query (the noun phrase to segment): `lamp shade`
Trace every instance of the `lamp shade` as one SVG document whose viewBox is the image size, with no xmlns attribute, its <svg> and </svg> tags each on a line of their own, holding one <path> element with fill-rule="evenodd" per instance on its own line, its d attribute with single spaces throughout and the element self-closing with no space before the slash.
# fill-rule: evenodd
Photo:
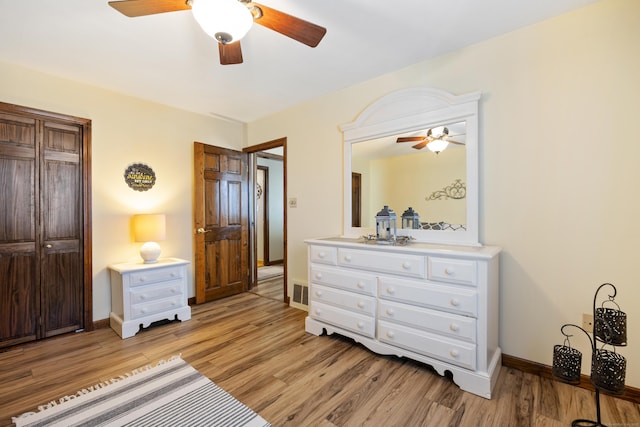
<svg viewBox="0 0 640 427">
<path fill-rule="evenodd" d="M 164 214 L 141 214 L 133 216 L 132 225 L 135 242 L 145 242 L 140 249 L 140 254 L 145 263 L 156 263 L 161 252 L 161 247 L 155 242 L 165 240 L 166 236 L 166 219 Z"/>
<path fill-rule="evenodd" d="M 253 23 L 253 16 L 245 4 L 235 0 L 193 0 L 192 8 L 192 12 L 195 19 L 202 28 L 210 37 L 214 38 L 223 44 L 235 42 L 244 37 L 251 27 Z"/>
</svg>

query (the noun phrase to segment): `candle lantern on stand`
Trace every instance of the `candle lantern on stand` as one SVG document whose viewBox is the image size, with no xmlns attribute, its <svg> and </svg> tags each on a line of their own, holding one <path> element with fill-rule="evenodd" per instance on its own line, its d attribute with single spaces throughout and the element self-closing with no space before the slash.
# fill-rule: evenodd
<svg viewBox="0 0 640 427">
<path fill-rule="evenodd" d="M 402 215 L 402 229 L 420 229 L 421 227 L 420 221 L 418 213 L 414 211 L 412 207 L 409 207 Z"/>
<path fill-rule="evenodd" d="M 385 205 L 382 210 L 377 213 L 376 218 L 376 238 L 378 243 L 393 243 L 396 238 L 396 213 L 386 205 Z"/>
</svg>

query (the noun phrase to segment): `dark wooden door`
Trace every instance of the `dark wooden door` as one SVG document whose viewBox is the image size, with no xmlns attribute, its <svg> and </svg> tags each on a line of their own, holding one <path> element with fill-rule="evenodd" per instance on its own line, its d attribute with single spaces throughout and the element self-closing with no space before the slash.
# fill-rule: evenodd
<svg viewBox="0 0 640 427">
<path fill-rule="evenodd" d="M 0 347 L 7 346 L 85 328 L 92 310 L 85 304 L 90 295 L 86 295 L 85 289 L 90 279 L 90 259 L 85 266 L 86 242 L 86 232 L 90 222 L 84 220 L 88 194 L 85 184 L 84 158 L 89 125 L 58 117 L 52 113 L 49 117 L 12 108 L 6 104 L 0 104 L 0 209 Z"/>
<path fill-rule="evenodd" d="M 248 168 L 247 155 L 241 152 L 207 145 L 196 142 L 194 146 L 195 199 L 194 214 L 196 257 L 195 270 L 196 303 L 202 303 L 247 291 L 249 274 L 248 265 Z"/>
</svg>

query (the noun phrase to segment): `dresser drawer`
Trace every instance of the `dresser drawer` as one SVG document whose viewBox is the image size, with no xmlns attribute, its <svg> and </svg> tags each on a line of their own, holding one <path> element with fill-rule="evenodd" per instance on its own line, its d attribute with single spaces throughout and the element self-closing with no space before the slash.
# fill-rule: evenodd
<svg viewBox="0 0 640 427">
<path fill-rule="evenodd" d="M 378 278 L 379 288 L 379 297 L 383 299 L 398 301 L 412 305 L 428 307 L 447 311 L 468 316 L 477 317 L 477 294 L 474 290 L 424 282 L 419 282 L 381 276 Z"/>
<path fill-rule="evenodd" d="M 310 282 L 315 283 L 322 284 L 368 295 L 376 296 L 377 282 L 375 275 L 363 272 L 352 271 L 348 271 L 327 267 L 312 265 L 310 269 Z"/>
<path fill-rule="evenodd" d="M 415 352 L 466 368 L 476 370 L 476 346 L 473 344 L 446 338 L 441 336 L 395 324 L 383 321 L 378 321 L 378 340 L 398 347 L 402 347 Z"/>
<path fill-rule="evenodd" d="M 473 286 L 477 286 L 477 262 L 472 260 L 465 260 L 434 257 L 428 257 L 428 279 L 436 281 L 441 281 L 459 284 Z"/>
<path fill-rule="evenodd" d="M 333 265 L 337 265 L 337 248 L 333 247 L 322 246 L 316 245 L 311 245 L 309 248 L 310 260 L 314 263 L 319 263 Z"/>
<path fill-rule="evenodd" d="M 179 279 L 183 277 L 184 268 L 178 266 L 176 267 L 171 267 L 138 271 L 130 273 L 130 282 L 131 286 L 136 286 L 165 281 Z"/>
<path fill-rule="evenodd" d="M 472 343 L 476 343 L 476 319 L 474 318 L 404 304 L 396 303 L 390 301 L 380 300 L 378 314 L 379 319 L 401 324 L 419 329 L 449 336 L 457 339 L 461 339 Z"/>
<path fill-rule="evenodd" d="M 130 292 L 131 304 L 137 304 L 144 303 L 150 301 L 176 296 L 182 295 L 182 281 L 165 282 L 164 284 L 158 286 L 136 287 Z"/>
<path fill-rule="evenodd" d="M 426 277 L 426 270 L 425 257 L 420 255 L 388 253 L 373 251 L 360 250 L 340 248 L 338 251 L 338 265 L 353 268 L 357 268 L 411 277 L 422 278 Z"/>
<path fill-rule="evenodd" d="M 375 338 L 375 318 L 366 315 L 358 314 L 353 312 L 317 302 L 312 299 L 310 303 L 310 316 L 317 320 L 350 330 L 357 333 L 371 338 Z"/>
<path fill-rule="evenodd" d="M 131 319 L 143 318 L 143 317 L 179 308 L 185 306 L 182 300 L 183 296 L 176 296 L 176 297 L 165 299 L 139 304 L 133 304 L 131 307 Z"/>
<path fill-rule="evenodd" d="M 351 311 L 370 316 L 375 316 L 376 308 L 376 298 L 372 296 L 368 296 L 340 290 L 316 284 L 313 284 L 311 290 L 311 295 L 312 301 L 331 304 Z"/>
</svg>

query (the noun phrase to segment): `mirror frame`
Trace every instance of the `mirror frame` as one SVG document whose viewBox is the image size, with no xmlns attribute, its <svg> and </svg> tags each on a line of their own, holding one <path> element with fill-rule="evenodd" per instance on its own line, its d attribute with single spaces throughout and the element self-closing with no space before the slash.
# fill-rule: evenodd
<svg viewBox="0 0 640 427">
<path fill-rule="evenodd" d="M 344 204 L 343 231 L 344 237 L 358 237 L 375 233 L 375 229 L 351 226 L 351 167 L 352 145 L 369 140 L 415 131 L 462 121 L 466 121 L 466 231 L 432 230 L 411 230 L 398 228 L 397 235 L 411 235 L 417 242 L 475 246 L 481 246 L 478 235 L 479 187 L 478 179 L 479 159 L 478 103 L 481 96 L 481 92 L 474 92 L 462 95 L 456 95 L 437 89 L 421 87 L 415 87 L 395 91 L 379 99 L 367 107 L 353 122 L 344 124 L 339 127 L 343 133 L 344 143 Z M 407 206 L 390 207 L 401 213 Z"/>
</svg>

